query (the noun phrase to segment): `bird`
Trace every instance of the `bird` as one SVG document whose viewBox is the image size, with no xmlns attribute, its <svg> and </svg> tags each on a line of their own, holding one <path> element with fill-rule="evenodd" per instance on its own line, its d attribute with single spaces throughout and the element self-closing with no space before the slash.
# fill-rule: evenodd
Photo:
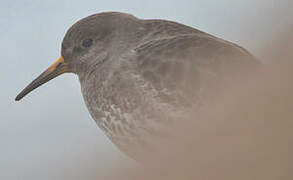
<svg viewBox="0 0 293 180">
<path fill-rule="evenodd" d="M 183 120 L 186 115 L 194 112 L 205 103 L 205 92 L 223 79 L 226 73 L 232 77 L 241 71 L 259 66 L 260 62 L 246 49 L 238 45 L 186 25 L 172 21 L 157 19 L 140 19 L 130 14 L 119 12 L 103 12 L 88 16 L 78 21 L 69 28 L 62 42 L 60 58 L 24 89 L 14 100 L 18 101 L 29 93 L 43 84 L 64 73 L 73 73 L 77 75 L 80 82 L 82 95 L 88 110 L 92 117 L 107 136 L 122 152 L 135 159 L 139 159 L 140 152 L 150 148 L 151 140 L 157 137 L 165 136 L 163 129 L 169 124 Z"/>
</svg>

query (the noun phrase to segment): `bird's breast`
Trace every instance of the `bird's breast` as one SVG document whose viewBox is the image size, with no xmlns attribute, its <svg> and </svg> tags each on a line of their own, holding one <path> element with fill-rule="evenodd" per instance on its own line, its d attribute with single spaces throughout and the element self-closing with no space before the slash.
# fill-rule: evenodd
<svg viewBox="0 0 293 180">
<path fill-rule="evenodd" d="M 136 147 L 140 148 L 145 147 L 153 136 L 159 136 L 163 135 L 161 128 L 173 121 L 177 120 L 186 112 L 179 108 L 167 102 L 160 97 L 160 92 L 155 88 L 139 74 L 127 69 L 123 69 L 123 71 L 100 71 L 92 74 L 86 78 L 81 80 L 81 84 L 83 96 L 88 109 L 91 115 L 97 124 L 116 145 L 125 152 L 128 148 L 126 147 Z"/>
</svg>

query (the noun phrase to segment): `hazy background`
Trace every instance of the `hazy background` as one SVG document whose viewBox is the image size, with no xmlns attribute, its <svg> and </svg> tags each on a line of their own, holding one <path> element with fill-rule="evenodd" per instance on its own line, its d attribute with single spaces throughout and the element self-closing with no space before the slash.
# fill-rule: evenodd
<svg viewBox="0 0 293 180">
<path fill-rule="evenodd" d="M 48 1 L 19 0 L 17 1 L 2 1 L 0 9 L 0 53 L 0 81 L 1 85 L 0 102 L 0 178 L 23 179 L 49 179 L 53 178 L 85 176 L 89 177 L 98 176 L 103 177 L 115 164 L 116 160 L 126 159 L 127 167 L 134 163 L 117 150 L 103 134 L 91 118 L 83 102 L 77 77 L 70 74 L 64 75 L 43 86 L 29 95 L 20 102 L 14 102 L 15 95 L 60 56 L 60 46 L 66 30 L 79 19 L 94 13 L 109 11 L 120 11 L 129 13 L 141 18 L 157 18 L 177 21 L 197 28 L 217 36 L 237 43 L 247 48 L 260 59 L 270 59 L 271 54 L 283 53 L 283 49 L 275 49 L 276 39 L 288 38 L 284 34 L 293 23 L 292 0 L 195 0 L 169 1 L 171 0 L 143 1 L 126 0 L 122 1 L 107 0 L 61 1 L 54 0 Z M 263 55 L 262 50 L 268 47 L 273 51 Z"/>
</svg>

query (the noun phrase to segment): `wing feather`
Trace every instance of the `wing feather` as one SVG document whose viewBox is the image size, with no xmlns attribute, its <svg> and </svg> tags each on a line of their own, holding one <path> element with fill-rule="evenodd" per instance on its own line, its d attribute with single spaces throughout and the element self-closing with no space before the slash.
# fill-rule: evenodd
<svg viewBox="0 0 293 180">
<path fill-rule="evenodd" d="M 183 35 L 161 39 L 152 40 L 140 45 L 134 49 L 136 56 L 135 60 L 138 67 L 139 73 L 145 80 L 149 82 L 159 91 L 168 91 L 172 94 L 177 93 L 184 99 L 192 100 L 198 97 L 200 91 L 204 90 L 207 87 L 216 82 L 226 74 L 238 72 L 249 67 L 257 66 L 260 63 L 247 51 L 239 46 L 224 40 L 205 34 L 191 34 L 187 35 Z"/>
</svg>

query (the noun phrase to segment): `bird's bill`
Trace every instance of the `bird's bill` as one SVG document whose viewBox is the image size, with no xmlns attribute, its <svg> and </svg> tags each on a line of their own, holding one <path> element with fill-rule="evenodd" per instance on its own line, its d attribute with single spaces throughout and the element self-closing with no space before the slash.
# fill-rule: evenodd
<svg viewBox="0 0 293 180">
<path fill-rule="evenodd" d="M 59 59 L 46 70 L 38 77 L 27 86 L 15 99 L 17 101 L 21 100 L 21 99 L 29 93 L 43 84 L 60 75 L 64 73 L 69 72 L 67 63 L 65 63 L 64 58 L 61 56 Z"/>
</svg>

